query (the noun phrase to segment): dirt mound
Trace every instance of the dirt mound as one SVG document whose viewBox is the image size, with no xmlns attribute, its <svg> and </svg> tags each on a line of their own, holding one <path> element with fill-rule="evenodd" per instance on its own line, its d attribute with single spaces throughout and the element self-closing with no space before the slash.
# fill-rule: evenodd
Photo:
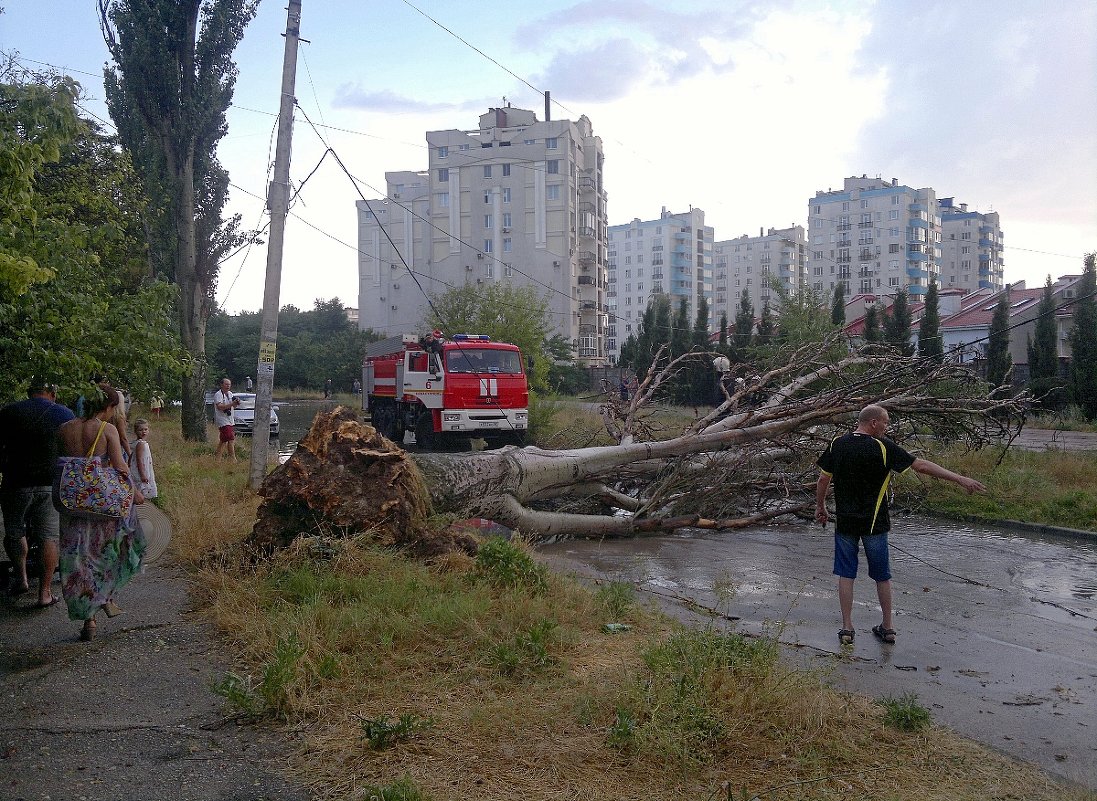
<svg viewBox="0 0 1097 801">
<path fill-rule="evenodd" d="M 354 410 L 341 406 L 317 415 L 307 435 L 300 442 L 294 454 L 265 479 L 258 492 L 263 499 L 248 543 L 257 554 L 269 554 L 303 536 L 355 536 L 366 534 L 381 546 L 404 546 L 417 556 L 429 557 L 456 550 L 475 553 L 475 538 L 455 531 L 434 532 L 426 523 L 430 512 L 429 497 L 420 472 L 406 451 L 382 436 L 374 428 L 359 421 Z"/>
</svg>

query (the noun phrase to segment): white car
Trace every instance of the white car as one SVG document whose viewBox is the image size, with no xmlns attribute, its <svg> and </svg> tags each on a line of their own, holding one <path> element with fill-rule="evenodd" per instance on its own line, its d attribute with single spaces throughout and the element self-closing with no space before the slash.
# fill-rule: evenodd
<svg viewBox="0 0 1097 801">
<path fill-rule="evenodd" d="M 234 397 L 240 399 L 240 405 L 235 408 L 233 415 L 235 432 L 239 434 L 251 434 L 254 429 L 255 401 L 256 395 L 252 393 L 234 393 Z M 276 405 L 272 404 L 270 415 L 270 436 L 275 437 L 279 436 L 280 427 Z"/>
</svg>

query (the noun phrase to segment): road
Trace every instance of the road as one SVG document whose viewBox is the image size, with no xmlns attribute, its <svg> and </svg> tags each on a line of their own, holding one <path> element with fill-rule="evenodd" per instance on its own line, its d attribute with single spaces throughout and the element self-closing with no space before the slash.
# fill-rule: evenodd
<svg viewBox="0 0 1097 801">
<path fill-rule="evenodd" d="M 587 576 L 636 582 L 678 617 L 696 622 L 682 598 L 739 618 L 736 629 L 756 634 L 776 632 L 796 663 L 824 668 L 836 685 L 876 698 L 914 692 L 938 722 L 1004 753 L 1037 764 L 1052 774 L 1097 789 L 1097 540 L 1058 539 L 914 517 L 897 520 L 892 538 L 897 640 L 892 647 L 877 642 L 869 630 L 880 620 L 873 583 L 864 575 L 855 584 L 856 641 L 850 654 L 841 654 L 836 635 L 840 620 L 831 567 L 833 531 L 803 523 L 724 533 L 685 531 L 675 536 L 626 541 L 565 542 L 540 549 L 555 568 Z"/>
</svg>

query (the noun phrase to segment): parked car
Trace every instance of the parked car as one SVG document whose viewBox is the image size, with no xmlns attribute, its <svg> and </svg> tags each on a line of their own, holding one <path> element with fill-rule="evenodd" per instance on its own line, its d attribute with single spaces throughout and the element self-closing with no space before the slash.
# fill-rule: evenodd
<svg viewBox="0 0 1097 801">
<path fill-rule="evenodd" d="M 234 393 L 234 396 L 240 400 L 240 404 L 234 411 L 233 417 L 234 421 L 234 428 L 237 434 L 251 434 L 254 429 L 255 399 L 256 395 L 252 393 Z M 270 420 L 270 436 L 275 437 L 279 436 L 280 427 L 276 405 L 272 404 Z"/>
</svg>

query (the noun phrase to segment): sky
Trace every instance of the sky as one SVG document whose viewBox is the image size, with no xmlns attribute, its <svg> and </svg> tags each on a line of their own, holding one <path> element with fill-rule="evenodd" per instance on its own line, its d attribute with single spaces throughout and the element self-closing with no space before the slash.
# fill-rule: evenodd
<svg viewBox="0 0 1097 801">
<path fill-rule="evenodd" d="M 1089 0 L 859 0 L 739 2 L 732 0 L 535 0 L 303 0 L 297 80 L 291 180 L 300 190 L 286 225 L 280 303 L 310 310 L 317 299 L 358 306 L 356 199 L 384 196 L 386 171 L 427 169 L 426 130 L 475 129 L 480 113 L 506 103 L 544 113 L 543 90 L 551 90 L 554 120 L 588 116 L 603 144 L 610 225 L 657 218 L 664 206 L 675 212 L 701 207 L 718 240 L 807 222 L 809 199 L 855 175 L 878 176 L 1001 214 L 1006 281 L 1027 280 L 1029 287 L 1081 269 L 1083 253 L 1097 250 L 1097 4 Z M 265 0 L 235 53 L 240 75 L 219 156 L 233 183 L 228 208 L 249 228 L 263 226 L 266 185 L 273 161 L 286 21 L 285 3 Z M 84 85 L 86 112 L 107 121 L 101 69 L 108 60 L 93 0 L 1 0 L 0 51 L 16 52 L 28 68 L 61 67 Z M 259 311 L 263 304 L 266 246 L 256 244 L 223 264 L 216 299 L 228 312 Z M 358 184 L 324 154 L 330 146 Z"/>
</svg>

